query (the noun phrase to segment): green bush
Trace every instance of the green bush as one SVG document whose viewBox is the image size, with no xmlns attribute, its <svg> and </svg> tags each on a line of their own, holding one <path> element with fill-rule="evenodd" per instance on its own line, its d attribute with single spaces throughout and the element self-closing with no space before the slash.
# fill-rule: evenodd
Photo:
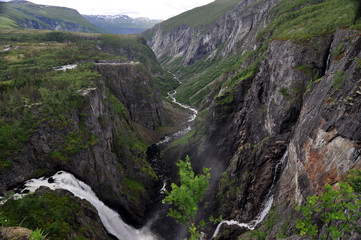
<svg viewBox="0 0 361 240">
<path fill-rule="evenodd" d="M 163 204 L 167 203 L 172 206 L 169 210 L 168 215 L 178 222 L 183 224 L 188 227 L 191 238 L 189 239 L 194 240 L 200 237 L 198 230 L 204 228 L 206 224 L 203 220 L 200 221 L 199 226 L 196 227 L 195 222 L 195 216 L 198 210 L 198 204 L 203 198 L 204 193 L 206 192 L 209 186 L 210 173 L 208 168 L 203 168 L 203 174 L 195 175 L 191 166 L 189 156 L 187 156 L 184 162 L 181 159 L 177 165 L 179 168 L 180 185 L 178 186 L 174 183 L 171 184 L 172 189 L 170 192 L 166 191 L 166 197 L 162 200 Z M 211 216 L 211 220 L 219 223 L 220 219 L 215 219 Z"/>
<path fill-rule="evenodd" d="M 296 228 L 300 235 L 306 235 L 317 236 L 320 232 L 322 226 L 324 226 L 326 231 L 322 236 L 323 239 L 327 239 L 331 238 L 336 240 L 340 238 L 345 239 L 347 235 L 354 230 L 360 231 L 361 229 L 357 222 L 361 215 L 360 209 L 361 207 L 361 198 L 358 192 L 357 194 L 352 186 L 353 185 L 358 189 L 360 189 L 360 171 L 356 177 L 349 177 L 348 182 L 353 183 L 341 182 L 339 184 L 339 189 L 335 189 L 331 186 L 327 184 L 325 186 L 325 191 L 319 196 L 316 195 L 307 197 L 306 205 L 296 207 L 297 212 L 301 210 L 302 218 L 296 220 Z M 318 214 L 322 222 L 322 225 L 317 224 L 317 220 L 315 218 Z"/>
</svg>

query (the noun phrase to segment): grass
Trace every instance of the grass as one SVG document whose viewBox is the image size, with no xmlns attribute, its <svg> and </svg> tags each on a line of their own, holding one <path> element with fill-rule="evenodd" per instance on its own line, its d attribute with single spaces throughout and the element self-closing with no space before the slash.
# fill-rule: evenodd
<svg viewBox="0 0 361 240">
<path fill-rule="evenodd" d="M 22 26 L 30 21 L 36 22 L 43 28 L 48 29 L 55 28 L 55 26 L 50 26 L 49 22 L 51 20 L 59 25 L 64 28 L 74 28 L 75 23 L 78 31 L 91 32 L 100 32 L 100 30 L 80 15 L 76 10 L 67 8 L 50 6 L 44 8 L 42 5 L 37 5 L 30 2 L 24 2 L 22 3 L 2 3 L 2 17 L 4 21 L 0 26 L 5 25 L 2 27 L 14 27 L 14 23 L 18 22 L 20 26 Z"/>
<path fill-rule="evenodd" d="M 238 0 L 217 0 L 202 7 L 198 7 L 189 11 L 183 13 L 175 17 L 169 19 L 161 23 L 163 32 L 168 32 L 172 29 L 184 25 L 191 27 L 193 27 L 211 24 L 218 20 L 220 18 L 227 12 L 234 8 L 240 1 Z"/>
<path fill-rule="evenodd" d="M 335 77 L 334 75 L 333 82 L 333 90 L 335 91 L 341 89 L 343 82 L 344 81 L 346 77 L 346 73 L 344 72 L 345 71 L 339 70 L 336 75 Z"/>
<path fill-rule="evenodd" d="M 248 51 L 242 54 L 240 53 L 227 58 L 222 61 L 206 62 L 204 64 L 204 70 L 198 69 L 201 73 L 184 84 L 180 86 L 176 95 L 178 100 L 187 104 L 192 105 L 198 107 L 212 89 L 214 81 L 218 78 L 223 74 L 226 76 L 229 74 L 234 75 L 234 77 L 220 83 L 225 87 L 230 87 L 243 80 L 256 74 L 259 65 L 258 60 L 255 64 L 244 69 L 240 68 L 241 64 L 247 60 L 252 59 L 259 53 L 260 49 L 256 49 L 255 51 Z M 195 66 L 202 65 L 202 60 L 199 60 Z"/>
<path fill-rule="evenodd" d="M 169 148 L 187 144 L 190 139 L 192 138 L 195 133 L 195 131 L 192 131 L 190 132 L 184 136 L 183 136 L 180 138 L 174 141 L 168 146 Z"/>
<path fill-rule="evenodd" d="M 358 2 L 351 0 L 299 0 L 284 0 L 272 9 L 274 16 L 273 21 L 262 31 L 258 33 L 257 37 L 264 40 L 281 39 L 290 39 L 296 41 L 306 41 L 317 36 L 323 36 L 332 33 L 338 28 L 346 28 L 348 27 L 361 29 L 359 26 L 360 20 L 355 25 L 356 15 L 357 17 Z"/>
<path fill-rule="evenodd" d="M 7 219 L 6 225 L 11 226 L 22 226 L 31 229 L 41 229 L 48 234 L 49 239 L 56 240 L 65 239 L 69 239 L 70 232 L 76 230 L 77 234 L 81 233 L 78 223 L 76 222 L 76 218 L 82 211 L 79 203 L 71 198 L 52 193 L 45 193 L 38 197 L 31 195 L 26 195 L 23 199 L 15 200 L 10 200 L 0 207 L 0 209 L 3 213 L 3 217 Z"/>
<path fill-rule="evenodd" d="M 19 46 L 20 48 L 0 53 L 0 169 L 10 168 L 14 160 L 25 149 L 30 137 L 40 124 L 45 124 L 61 132 L 62 136 L 51 150 L 48 157 L 58 161 L 68 161 L 78 152 L 95 144 L 97 140 L 81 123 L 76 127 L 69 125 L 71 121 L 73 112 L 88 105 L 87 97 L 80 96 L 78 91 L 82 89 L 96 88 L 100 77 L 91 61 L 97 61 L 103 59 L 121 59 L 126 61 L 133 56 L 140 56 L 143 52 L 148 54 L 141 59 L 153 68 L 154 72 L 158 72 L 161 79 L 165 81 L 160 75 L 165 72 L 158 66 L 152 66 L 156 60 L 151 51 L 144 43 L 144 39 L 140 35 L 120 36 L 49 31 L 1 29 L 0 34 L 0 46 Z M 145 157 L 146 144 L 133 132 L 137 131 L 129 124 L 129 114 L 121 102 L 112 95 L 108 95 L 112 116 L 118 115 L 126 129 L 120 134 L 128 138 L 123 141 L 132 159 L 143 161 Z M 66 71 L 55 71 L 51 68 L 69 63 L 78 63 L 78 68 Z M 94 46 L 100 43 L 105 50 L 100 50 Z M 100 122 L 104 125 L 112 119 L 104 119 Z"/>
<path fill-rule="evenodd" d="M 11 19 L 4 16 L 0 16 L 0 28 L 14 28 L 18 27 L 15 21 Z"/>
<path fill-rule="evenodd" d="M 167 96 L 167 93 L 175 88 L 179 85 L 178 81 L 174 79 L 172 75 L 164 71 L 158 62 L 155 55 L 152 51 L 147 45 L 145 39 L 140 35 L 135 34 L 125 35 L 121 35 L 101 34 L 101 46 L 109 48 L 118 49 L 122 49 L 123 54 L 125 50 L 127 56 L 133 56 L 131 60 L 138 61 L 142 63 L 152 74 L 152 76 L 155 82 L 163 96 Z"/>
<path fill-rule="evenodd" d="M 126 179 L 125 184 L 125 185 L 128 189 L 128 193 L 131 201 L 139 203 L 140 199 L 141 201 L 141 196 L 146 193 L 146 191 L 144 185 L 139 181 L 138 180 Z"/>
<path fill-rule="evenodd" d="M 302 42 L 318 36 L 323 36 L 333 32 L 338 28 L 352 28 L 361 29 L 361 19 L 357 20 L 358 2 L 351 0 L 284 0 L 274 7 L 271 11 L 273 19 L 267 27 L 257 35 L 258 40 L 266 47 L 268 42 L 277 39 L 290 39 L 294 41 Z M 252 56 L 261 55 L 264 48 L 260 48 L 255 51 L 250 51 L 246 53 L 238 53 L 229 58 L 218 61 L 208 61 L 204 58 L 199 60 L 187 67 L 183 66 L 179 67 L 181 58 L 169 64 L 173 72 L 178 66 L 180 79 L 189 79 L 178 89 L 177 98 L 182 102 L 198 107 L 213 88 L 216 79 L 222 76 L 232 76 L 225 79 L 219 79 L 223 82 L 221 87 L 231 87 L 243 80 L 256 75 L 258 71 L 259 63 L 262 59 L 251 58 Z M 182 19 L 181 15 L 172 20 L 173 27 L 179 25 Z M 298 66 L 296 69 L 306 73 L 310 72 L 307 66 Z M 250 59 L 252 63 L 244 68 L 239 68 L 246 59 Z M 206 15 L 208 8 L 202 7 L 196 10 Z M 170 19 L 164 23 L 165 29 L 170 28 L 171 24 Z M 337 50 L 335 54 L 342 53 L 342 45 Z M 164 59 L 165 63 L 170 59 Z M 188 23 L 190 26 L 194 26 Z M 192 12 L 186 13 L 191 14 Z"/>
</svg>

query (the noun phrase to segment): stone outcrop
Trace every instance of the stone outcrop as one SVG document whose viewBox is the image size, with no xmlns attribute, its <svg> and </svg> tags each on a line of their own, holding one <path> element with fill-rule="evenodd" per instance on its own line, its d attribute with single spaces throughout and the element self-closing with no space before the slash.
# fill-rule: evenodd
<svg viewBox="0 0 361 240">
<path fill-rule="evenodd" d="M 152 80 L 143 68 L 137 64 L 128 66 L 98 66 L 99 71 L 103 74 L 104 81 L 100 79 L 95 83 L 96 87 L 78 92 L 87 104 L 80 108 L 76 108 L 70 113 L 65 113 L 60 119 L 45 120 L 39 123 L 25 150 L 15 158 L 10 168 L 2 170 L 0 174 L 1 183 L 0 191 L 3 192 L 30 178 L 54 173 L 58 170 L 64 170 L 72 173 L 80 179 L 90 185 L 99 198 L 111 207 L 118 210 L 120 214 L 126 222 L 136 225 L 141 225 L 146 208 L 150 205 L 153 192 L 153 187 L 157 182 L 157 177 L 146 160 L 146 133 L 139 134 L 142 128 L 133 121 L 152 129 L 166 122 L 167 118 L 163 112 L 160 96 L 156 89 Z M 36 115 L 36 106 L 30 110 Z M 129 96 L 135 102 L 127 102 Z M 106 88 L 112 89 L 107 92 Z"/>
<path fill-rule="evenodd" d="M 127 108 L 129 111 L 131 119 L 145 127 L 153 130 L 159 126 L 164 126 L 168 124 L 169 120 L 163 109 L 160 93 L 157 90 L 157 88 L 152 80 L 150 75 L 139 62 L 134 63 L 118 63 L 120 64 L 105 63 L 97 65 L 97 68 L 104 78 L 106 86 L 109 88 L 110 92 L 116 96 Z"/>
</svg>

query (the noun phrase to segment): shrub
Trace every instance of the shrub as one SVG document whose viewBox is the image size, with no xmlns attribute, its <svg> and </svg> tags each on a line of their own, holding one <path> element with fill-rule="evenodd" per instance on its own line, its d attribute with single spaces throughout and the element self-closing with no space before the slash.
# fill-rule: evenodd
<svg viewBox="0 0 361 240">
<path fill-rule="evenodd" d="M 325 186 L 325 192 L 321 194 L 321 196 L 314 195 L 307 198 L 306 205 L 302 206 L 297 206 L 296 210 L 301 211 L 302 218 L 296 220 L 296 228 L 300 235 L 306 235 L 317 236 L 320 232 L 322 226 L 317 225 L 315 218 L 319 214 L 322 222 L 322 223 L 326 231 L 321 238 L 326 239 L 330 238 L 335 239 L 340 239 L 338 238 L 346 239 L 347 234 L 354 230 L 361 230 L 357 223 L 361 215 L 360 211 L 361 203 L 361 196 L 357 193 L 355 191 L 349 183 L 345 182 L 339 182 L 339 189 L 335 189 L 331 186 L 327 184 Z M 352 184 L 356 186 L 359 191 L 360 188 L 360 174 L 355 177 L 349 178 L 348 182 L 352 182 Z"/>
</svg>

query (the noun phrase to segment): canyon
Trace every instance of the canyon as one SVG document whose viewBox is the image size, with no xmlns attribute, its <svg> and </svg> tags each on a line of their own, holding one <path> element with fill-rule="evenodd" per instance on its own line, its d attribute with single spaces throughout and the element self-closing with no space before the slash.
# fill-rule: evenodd
<svg viewBox="0 0 361 240">
<path fill-rule="evenodd" d="M 190 11 L 160 23 L 136 37 L 129 40 L 120 36 L 58 34 L 56 44 L 73 44 L 79 48 L 86 44 L 86 51 L 96 54 L 90 62 L 79 53 L 72 63 L 84 64 L 97 74 L 91 85 L 81 88 L 76 97 L 84 100 L 83 104 L 65 110 L 62 118 L 44 110 L 42 104 L 17 106 L 16 110 L 25 109 L 19 116 L 24 116 L 29 112 L 42 118 L 22 144 L 22 150 L 3 151 L 0 174 L 2 195 L 29 179 L 53 175 L 60 170 L 73 174 L 78 180 L 87 184 L 100 200 L 117 212 L 126 224 L 153 232 L 158 239 L 185 239 L 189 231 L 166 216 L 167 207 L 160 203 L 164 196 L 161 190 L 170 189 L 170 183 L 180 181 L 175 163 L 189 155 L 196 174 L 204 167 L 211 168 L 210 187 L 199 207 L 196 220 L 207 219 L 211 215 L 223 217 L 222 224 L 210 224 L 203 231 L 203 239 L 255 239 L 252 233 L 263 232 L 265 239 L 307 239 L 295 231 L 296 219 L 302 215 L 294 209 L 299 204 L 305 204 L 308 196 L 322 193 L 326 184 L 337 187 L 351 169 L 361 169 L 361 63 L 360 4 L 356 1 L 348 0 L 341 6 L 338 0 L 323 1 L 253 0 L 217 0 L 210 4 Z M 5 109 L 2 113 L 3 122 L 10 126 L 10 121 L 21 121 L 17 114 Z M 10 212 L 13 199 L 9 200 L 1 210 Z M 347 239 L 358 239 L 361 235 L 355 231 L 348 235 Z M 76 151 L 71 148 L 80 138 L 81 142 Z M 105 234 L 103 229 L 89 235 Z M 98 227 L 100 220 L 94 216 L 93 220 Z M 66 236 L 76 233 L 75 227 Z M 66 74 L 80 70 L 66 70 Z M 190 24 L 194 16 L 198 21 Z M 42 88 L 51 88 L 45 83 Z M 10 165 L 4 159 L 11 159 Z"/>
</svg>

